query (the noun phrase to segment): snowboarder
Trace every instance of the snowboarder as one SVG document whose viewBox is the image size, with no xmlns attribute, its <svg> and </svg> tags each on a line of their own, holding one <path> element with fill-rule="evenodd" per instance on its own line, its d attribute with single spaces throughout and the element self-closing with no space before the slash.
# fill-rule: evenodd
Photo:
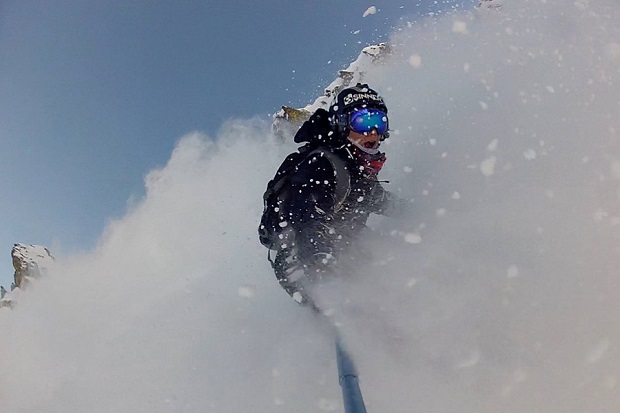
<svg viewBox="0 0 620 413">
<path fill-rule="evenodd" d="M 269 184 L 264 196 L 265 208 L 259 229 L 260 241 L 270 249 L 269 259 L 280 284 L 291 297 L 300 304 L 312 303 L 307 294 L 307 287 L 333 271 L 343 261 L 354 260 L 352 245 L 365 227 L 370 213 L 390 215 L 394 210 L 402 209 L 402 202 L 382 187 L 377 176 L 387 158 L 379 149 L 381 142 L 389 136 L 388 110 L 382 97 L 366 84 L 359 84 L 343 89 L 328 110 L 318 109 L 301 127 L 294 137 L 295 143 L 306 143 L 296 153 L 289 155 Z M 275 252 L 275 259 L 271 258 L 271 251 Z"/>
</svg>

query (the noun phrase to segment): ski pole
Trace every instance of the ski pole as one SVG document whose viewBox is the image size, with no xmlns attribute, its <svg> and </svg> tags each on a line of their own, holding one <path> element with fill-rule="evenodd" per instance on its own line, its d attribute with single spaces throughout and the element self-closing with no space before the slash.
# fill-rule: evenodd
<svg viewBox="0 0 620 413">
<path fill-rule="evenodd" d="M 336 350 L 339 379 L 342 391 L 345 413 L 367 413 L 362 395 L 358 381 L 358 375 L 352 359 L 344 348 L 339 335 L 337 333 L 336 338 Z"/>
<path fill-rule="evenodd" d="M 335 343 L 339 380 L 342 391 L 345 413 L 367 413 L 358 381 L 358 373 L 352 358 L 345 349 L 336 325 L 331 324 L 335 334 Z M 321 316 L 327 318 L 313 300 L 308 296 L 307 303 L 315 315 Z"/>
</svg>

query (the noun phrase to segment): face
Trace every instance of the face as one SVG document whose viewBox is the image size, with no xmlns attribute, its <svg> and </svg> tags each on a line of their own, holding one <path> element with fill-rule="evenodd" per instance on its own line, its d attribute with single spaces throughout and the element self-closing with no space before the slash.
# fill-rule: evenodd
<svg viewBox="0 0 620 413">
<path fill-rule="evenodd" d="M 364 106 L 353 109 L 348 115 L 348 129 L 349 131 L 348 138 L 356 147 L 369 154 L 373 155 L 378 152 L 378 148 L 382 139 L 382 134 L 386 134 L 388 129 L 388 119 L 386 111 L 374 108 L 370 108 Z"/>
<path fill-rule="evenodd" d="M 359 133 L 352 131 L 349 132 L 348 139 L 356 144 L 358 147 L 363 148 L 370 150 L 377 150 L 380 144 L 380 136 L 375 128 L 371 132 Z"/>
</svg>

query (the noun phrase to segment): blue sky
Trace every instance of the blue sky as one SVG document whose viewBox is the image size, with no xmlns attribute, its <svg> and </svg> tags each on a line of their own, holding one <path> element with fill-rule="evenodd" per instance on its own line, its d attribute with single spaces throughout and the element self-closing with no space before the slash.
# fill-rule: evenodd
<svg viewBox="0 0 620 413">
<path fill-rule="evenodd" d="M 455 6 L 452 2 L 354 1 L 278 1 L 258 2 L 236 1 L 138 1 L 116 0 L 93 2 L 77 0 L 24 1 L 8 0 L 0 3 L 0 252 L 0 284 L 7 286 L 11 281 L 10 249 L 14 242 L 47 245 L 58 256 L 93 247 L 108 220 L 123 215 L 129 200 L 142 197 L 144 176 L 151 169 L 164 165 L 179 137 L 196 129 L 214 136 L 225 119 L 258 116 L 267 119 L 284 104 L 300 106 L 310 103 L 359 52 L 363 46 L 386 40 L 394 28 L 422 14 Z M 378 8 L 377 14 L 362 17 L 371 4 Z M 461 7 L 471 7 L 471 1 L 455 2 Z"/>
</svg>

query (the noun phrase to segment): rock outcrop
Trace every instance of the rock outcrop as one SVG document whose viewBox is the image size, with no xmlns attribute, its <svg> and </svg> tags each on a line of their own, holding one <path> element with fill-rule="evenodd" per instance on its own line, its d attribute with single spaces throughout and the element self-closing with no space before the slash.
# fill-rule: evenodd
<svg viewBox="0 0 620 413">
<path fill-rule="evenodd" d="M 24 290 L 34 280 L 46 275 L 54 262 L 54 258 L 46 247 L 36 245 L 18 244 L 14 244 L 11 253 L 14 270 L 14 280 L 9 292 L 2 286 L 0 290 L 0 307 L 13 307 L 16 296 L 20 290 Z"/>
<path fill-rule="evenodd" d="M 319 108 L 328 109 L 335 97 L 340 91 L 348 86 L 357 84 L 358 82 L 363 83 L 366 71 L 373 65 L 380 64 L 387 55 L 391 54 L 392 49 L 387 43 L 381 43 L 380 44 L 364 47 L 358 58 L 345 69 L 339 71 L 338 77 L 324 90 L 324 95 L 320 96 L 312 103 L 302 108 L 296 108 L 285 106 L 273 116 L 273 130 L 275 135 L 284 140 L 288 140 L 292 138 L 303 122 L 308 119 L 315 110 Z"/>
<path fill-rule="evenodd" d="M 502 8 L 501 0 L 479 0 L 479 2 L 477 6 L 479 8 L 494 9 L 498 10 Z"/>
</svg>

